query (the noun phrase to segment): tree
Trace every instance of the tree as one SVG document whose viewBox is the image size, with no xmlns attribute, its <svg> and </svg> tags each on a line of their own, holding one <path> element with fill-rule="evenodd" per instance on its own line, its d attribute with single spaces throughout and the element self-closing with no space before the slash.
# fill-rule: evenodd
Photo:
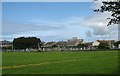
<svg viewBox="0 0 120 76">
<path fill-rule="evenodd" d="M 79 48 L 85 49 L 83 48 L 86 47 L 85 44 L 81 44 L 81 43 L 76 46 Z"/>
<path fill-rule="evenodd" d="M 15 49 L 20 49 L 33 48 L 38 48 L 38 45 L 40 45 L 41 41 L 39 38 L 33 37 L 18 37 L 20 38 L 15 38 L 13 41 L 14 50 Z"/>
<path fill-rule="evenodd" d="M 106 43 L 100 43 L 98 47 L 98 49 L 110 49 L 108 44 Z"/>
<path fill-rule="evenodd" d="M 120 0 L 112 1 L 107 0 L 109 1 L 104 1 L 102 2 L 103 4 L 100 9 L 95 9 L 94 12 L 103 12 L 107 11 L 112 13 L 111 16 L 111 18 L 107 18 L 111 20 L 109 21 L 108 25 L 115 24 L 120 24 Z"/>
</svg>

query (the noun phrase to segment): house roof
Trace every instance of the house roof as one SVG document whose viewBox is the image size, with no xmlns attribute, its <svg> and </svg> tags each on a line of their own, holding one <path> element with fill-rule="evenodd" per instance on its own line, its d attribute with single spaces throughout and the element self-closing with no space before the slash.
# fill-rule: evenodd
<svg viewBox="0 0 120 76">
<path fill-rule="evenodd" d="M 66 46 L 67 45 L 67 41 L 60 41 L 55 44 L 58 46 Z"/>
<path fill-rule="evenodd" d="M 87 43 L 83 43 L 86 45 L 92 45 L 93 42 L 85 42 Z"/>
<path fill-rule="evenodd" d="M 50 47 L 56 44 L 56 42 L 48 42 L 46 43 L 45 43 L 41 46 L 44 47 Z"/>
<path fill-rule="evenodd" d="M 71 40 L 67 42 L 67 45 L 75 45 L 76 41 L 77 40 Z"/>
<path fill-rule="evenodd" d="M 103 43 L 114 43 L 116 41 L 114 40 L 97 40 L 98 42 Z"/>
<path fill-rule="evenodd" d="M 3 45 L 7 45 L 11 44 L 11 42 L 4 40 L 5 41 L 0 41 L 0 46 L 2 44 Z"/>
<path fill-rule="evenodd" d="M 76 46 L 80 43 L 81 43 L 83 42 L 78 39 L 74 39 L 76 40 L 68 40 L 67 45 L 68 46 Z"/>
</svg>

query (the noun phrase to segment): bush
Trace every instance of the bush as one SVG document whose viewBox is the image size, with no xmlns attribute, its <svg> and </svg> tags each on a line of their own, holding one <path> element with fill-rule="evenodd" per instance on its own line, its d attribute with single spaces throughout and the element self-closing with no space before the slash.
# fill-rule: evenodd
<svg viewBox="0 0 120 76">
<path fill-rule="evenodd" d="M 110 49 L 109 45 L 106 43 L 100 43 L 98 47 L 98 49 Z"/>
</svg>

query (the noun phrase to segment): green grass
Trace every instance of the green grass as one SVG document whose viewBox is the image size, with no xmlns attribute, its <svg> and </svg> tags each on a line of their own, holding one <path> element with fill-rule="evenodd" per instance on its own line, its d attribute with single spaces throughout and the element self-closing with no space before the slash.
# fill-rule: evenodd
<svg viewBox="0 0 120 76">
<path fill-rule="evenodd" d="M 3 56 L 3 74 L 116 74 L 118 69 L 118 51 L 85 51 L 81 52 L 5 52 L 2 54 Z M 12 67 L 16 66 L 20 66 L 23 65 L 27 65 L 22 67 L 12 68 Z M 8 68 L 4 68 L 5 67 L 10 67 Z M 33 65 L 28 65 L 31 64 Z M 36 65 L 37 64 L 39 65 Z"/>
</svg>

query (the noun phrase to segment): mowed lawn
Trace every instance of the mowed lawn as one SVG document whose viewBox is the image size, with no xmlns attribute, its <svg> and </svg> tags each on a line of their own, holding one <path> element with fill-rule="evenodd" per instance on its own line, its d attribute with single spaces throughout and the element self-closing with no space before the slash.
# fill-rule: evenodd
<svg viewBox="0 0 120 76">
<path fill-rule="evenodd" d="M 3 58 L 3 71 L 2 69 L 3 74 L 116 74 L 118 71 L 118 51 L 83 51 L 79 52 L 6 52 L 2 53 Z"/>
</svg>

